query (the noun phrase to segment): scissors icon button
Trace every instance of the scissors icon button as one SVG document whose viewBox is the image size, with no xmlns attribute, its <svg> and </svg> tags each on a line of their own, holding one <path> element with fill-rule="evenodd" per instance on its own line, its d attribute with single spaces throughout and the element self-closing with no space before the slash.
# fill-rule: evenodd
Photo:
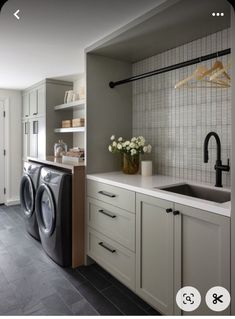
<svg viewBox="0 0 235 319">
<path fill-rule="evenodd" d="M 227 289 L 226 289 L 223 287 L 217 286 L 212 288 L 207 292 L 205 300 L 207 305 L 212 311 L 219 312 L 223 311 L 229 307 L 231 299 L 230 295 Z"/>
</svg>

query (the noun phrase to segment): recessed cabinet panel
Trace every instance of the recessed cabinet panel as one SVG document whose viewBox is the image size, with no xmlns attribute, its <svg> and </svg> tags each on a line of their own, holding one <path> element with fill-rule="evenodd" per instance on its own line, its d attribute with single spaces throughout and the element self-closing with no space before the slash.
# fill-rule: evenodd
<svg viewBox="0 0 235 319">
<path fill-rule="evenodd" d="M 87 234 L 87 251 L 89 256 L 111 273 L 127 286 L 134 290 L 135 288 L 135 254 L 128 250 L 123 247 L 116 242 L 101 234 L 88 227 Z"/>
<path fill-rule="evenodd" d="M 181 287 L 186 286 L 192 286 L 198 289 L 202 298 L 202 302 L 198 309 L 193 312 L 194 315 L 215 315 L 215 313 L 208 308 L 205 302 L 205 297 L 208 290 L 215 286 L 220 286 L 224 287 L 230 291 L 230 220 L 229 218 L 204 211 L 181 205 L 175 204 L 175 209 L 181 213 L 175 217 L 175 240 L 179 245 L 176 249 L 176 256 L 182 256 L 178 259 L 178 265 L 176 265 L 176 271 L 175 275 L 176 281 L 176 290 Z M 229 308 L 223 312 L 219 313 L 221 315 L 229 314 Z M 183 314 L 188 315 L 188 313 Z"/>
<path fill-rule="evenodd" d="M 23 160 L 26 160 L 29 155 L 29 141 L 30 131 L 29 122 L 27 121 L 23 121 L 22 124 L 23 139 L 22 144 L 23 142 Z"/>
<path fill-rule="evenodd" d="M 173 291 L 173 237 L 174 229 L 173 220 L 174 218 L 172 213 L 167 213 L 166 209 L 173 209 L 173 204 L 169 202 L 161 200 L 148 196 L 137 194 L 137 231 L 136 241 L 137 269 L 137 291 L 140 296 L 161 312 L 169 315 L 173 314 L 173 300 L 174 296 Z"/>
<path fill-rule="evenodd" d="M 105 203 L 88 197 L 87 200 L 87 222 L 89 226 L 102 233 L 112 239 L 116 241 L 130 250 L 135 251 L 135 215 L 126 211 Z"/>
<path fill-rule="evenodd" d="M 46 99 L 45 86 L 40 87 L 37 91 L 37 107 L 38 115 L 43 115 L 45 114 L 46 106 Z"/>
<path fill-rule="evenodd" d="M 30 92 L 29 95 L 30 112 L 30 116 L 34 116 L 38 115 L 38 110 L 37 95 L 37 90 L 34 90 Z"/>
<path fill-rule="evenodd" d="M 22 114 L 23 118 L 25 118 L 29 117 L 30 113 L 29 104 L 29 94 L 27 93 L 23 95 L 23 110 Z"/>
<path fill-rule="evenodd" d="M 99 182 L 94 181 L 90 180 L 87 180 L 87 192 L 88 196 L 92 197 L 105 202 L 112 205 L 116 206 L 129 211 L 135 213 L 135 192 L 131 191 L 118 187 Z"/>
<path fill-rule="evenodd" d="M 45 157 L 46 153 L 46 128 L 45 117 L 39 117 L 41 118 L 37 118 L 38 136 L 38 157 L 41 158 Z"/>
</svg>

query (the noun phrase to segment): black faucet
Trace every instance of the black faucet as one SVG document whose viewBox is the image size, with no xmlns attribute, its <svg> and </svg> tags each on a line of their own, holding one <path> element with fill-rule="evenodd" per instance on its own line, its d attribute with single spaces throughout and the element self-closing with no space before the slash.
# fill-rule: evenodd
<svg viewBox="0 0 235 319">
<path fill-rule="evenodd" d="M 204 142 L 204 163 L 208 163 L 209 156 L 208 155 L 208 144 L 211 137 L 214 136 L 216 140 L 217 146 L 217 159 L 214 167 L 216 171 L 216 182 L 215 186 L 218 187 L 223 187 L 222 184 L 222 171 L 228 171 L 230 170 L 229 159 L 227 165 L 222 165 L 221 156 L 221 144 L 220 139 L 217 133 L 213 132 L 211 132 L 207 134 L 207 135 Z"/>
</svg>

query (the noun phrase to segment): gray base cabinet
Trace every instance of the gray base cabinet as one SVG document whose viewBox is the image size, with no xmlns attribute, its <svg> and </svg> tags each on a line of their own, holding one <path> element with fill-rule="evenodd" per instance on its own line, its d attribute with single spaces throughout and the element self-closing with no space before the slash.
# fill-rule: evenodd
<svg viewBox="0 0 235 319">
<path fill-rule="evenodd" d="M 175 228 L 175 284 L 176 290 L 184 286 L 192 286 L 198 289 L 201 294 L 202 299 L 200 307 L 193 312 L 194 315 L 216 315 L 216 312 L 210 310 L 205 302 L 205 297 L 208 290 L 215 286 L 223 286 L 230 292 L 230 218 L 186 206 L 175 204 L 175 210 L 181 213 L 174 217 Z M 230 310 L 228 307 L 225 311 L 217 313 L 219 315 L 223 315 L 230 314 Z M 176 305 L 176 313 L 180 313 Z M 187 315 L 191 313 L 183 313 Z"/>
<path fill-rule="evenodd" d="M 173 294 L 174 290 L 173 281 L 173 247 L 174 223 L 173 214 L 166 214 L 166 209 L 173 209 L 173 203 L 143 195 L 137 194 L 136 231 L 136 266 L 137 272 L 136 285 L 137 293 L 144 299 L 161 312 L 169 315 L 173 313 Z"/>
<path fill-rule="evenodd" d="M 230 308 L 218 313 L 211 311 L 205 303 L 205 297 L 208 290 L 215 286 L 223 286 L 230 292 L 230 218 L 205 211 L 178 204 L 147 195 L 141 194 L 122 188 L 95 181 L 87 180 L 87 198 L 86 229 L 87 233 L 86 248 L 87 256 L 93 259 L 161 313 L 167 315 L 230 315 Z M 176 305 L 176 295 L 179 289 L 186 286 L 192 286 L 199 290 L 201 297 L 201 304 L 194 312 L 184 312 Z"/>
<path fill-rule="evenodd" d="M 205 302 L 205 296 L 208 290 L 215 286 L 222 286 L 230 291 L 230 219 L 226 217 L 185 206 L 172 203 L 148 196 L 137 194 L 137 209 L 136 254 L 137 284 L 136 289 L 139 295 L 153 306 L 164 314 L 207 315 L 216 314 L 208 308 Z M 202 300 L 201 304 L 198 309 L 193 312 L 182 313 L 176 304 L 175 299 L 176 294 L 179 289 L 185 286 L 192 286 L 198 289 L 201 294 Z M 218 314 L 230 314 L 229 308 L 223 312 Z M 171 211 L 167 213 L 166 209 L 171 209 Z M 172 212 L 177 212 L 176 216 Z"/>
</svg>

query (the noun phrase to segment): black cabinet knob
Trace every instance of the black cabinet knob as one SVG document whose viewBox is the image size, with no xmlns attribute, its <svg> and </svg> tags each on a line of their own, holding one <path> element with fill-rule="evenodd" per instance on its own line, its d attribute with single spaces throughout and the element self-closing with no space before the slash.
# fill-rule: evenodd
<svg viewBox="0 0 235 319">
<path fill-rule="evenodd" d="M 166 213 L 171 213 L 173 210 L 171 208 L 167 208 L 166 211 Z"/>
<path fill-rule="evenodd" d="M 175 211 L 173 211 L 173 215 L 179 215 L 181 213 L 177 210 Z"/>
</svg>

